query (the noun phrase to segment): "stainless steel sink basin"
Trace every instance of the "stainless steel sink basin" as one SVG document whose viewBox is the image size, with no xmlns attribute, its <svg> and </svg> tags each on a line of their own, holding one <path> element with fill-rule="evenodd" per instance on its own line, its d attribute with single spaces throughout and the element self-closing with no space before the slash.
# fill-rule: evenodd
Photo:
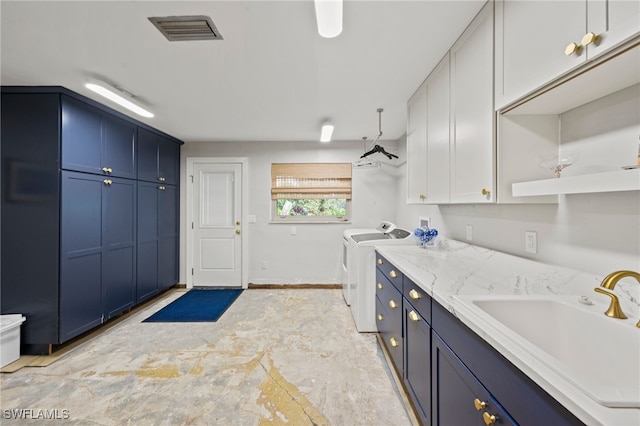
<svg viewBox="0 0 640 426">
<path fill-rule="evenodd" d="M 580 296 L 457 296 L 454 308 L 462 310 L 480 324 L 485 324 L 492 329 L 487 331 L 501 334 L 508 341 L 526 350 L 539 361 L 570 382 L 598 403 L 608 407 L 640 407 L 640 329 L 634 326 L 638 318 L 623 320 L 610 318 L 604 315 L 608 303 L 585 305 L 579 302 Z"/>
</svg>

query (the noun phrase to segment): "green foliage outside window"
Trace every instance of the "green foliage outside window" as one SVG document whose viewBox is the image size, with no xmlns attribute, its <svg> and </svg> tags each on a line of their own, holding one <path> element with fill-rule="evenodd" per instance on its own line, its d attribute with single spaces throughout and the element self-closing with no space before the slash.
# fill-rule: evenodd
<svg viewBox="0 0 640 426">
<path fill-rule="evenodd" d="M 294 199 L 288 200 L 279 198 L 276 202 L 276 213 L 280 216 L 334 216 L 339 217 L 346 216 L 347 212 L 347 199 Z"/>
</svg>

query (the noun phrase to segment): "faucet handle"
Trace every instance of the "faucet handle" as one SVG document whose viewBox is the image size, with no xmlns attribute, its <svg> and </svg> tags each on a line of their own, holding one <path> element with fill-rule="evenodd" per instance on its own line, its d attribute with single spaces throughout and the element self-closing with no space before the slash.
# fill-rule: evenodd
<svg viewBox="0 0 640 426">
<path fill-rule="evenodd" d="M 594 288 L 595 292 L 609 296 L 611 298 L 611 302 L 609 307 L 604 313 L 608 316 L 613 318 L 622 319 L 627 319 L 627 317 L 622 310 L 620 306 L 618 297 L 616 295 L 602 289 L 598 287 Z"/>
</svg>

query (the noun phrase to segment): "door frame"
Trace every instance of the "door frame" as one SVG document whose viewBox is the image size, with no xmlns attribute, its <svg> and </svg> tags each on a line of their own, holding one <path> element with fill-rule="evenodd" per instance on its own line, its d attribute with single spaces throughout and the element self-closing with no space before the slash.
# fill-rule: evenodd
<svg viewBox="0 0 640 426">
<path fill-rule="evenodd" d="M 243 225 L 241 227 L 241 242 L 242 246 L 241 253 L 241 286 L 244 290 L 248 288 L 248 249 L 247 245 L 248 239 L 248 171 L 248 157 L 186 157 L 186 166 L 187 164 L 186 177 L 187 190 L 185 231 L 186 239 L 186 268 L 185 272 L 187 289 L 193 288 L 193 276 L 191 272 L 194 266 L 194 252 L 193 247 L 194 231 L 191 227 L 191 223 L 195 220 L 193 208 L 194 196 L 194 166 L 197 164 L 239 164 L 241 167 L 241 221 Z"/>
</svg>

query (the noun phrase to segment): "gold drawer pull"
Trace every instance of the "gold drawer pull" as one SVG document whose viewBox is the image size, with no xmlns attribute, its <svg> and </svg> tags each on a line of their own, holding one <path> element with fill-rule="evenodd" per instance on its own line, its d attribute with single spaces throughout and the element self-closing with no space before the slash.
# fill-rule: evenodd
<svg viewBox="0 0 640 426">
<path fill-rule="evenodd" d="M 103 166 L 102 171 L 105 173 L 110 173 L 108 174 L 112 173 L 112 168 L 104 167 Z"/>
<path fill-rule="evenodd" d="M 420 319 L 419 315 L 414 311 L 412 310 L 408 315 L 411 320 L 415 322 L 418 322 Z"/>
<path fill-rule="evenodd" d="M 395 309 L 397 306 L 394 300 L 390 300 L 389 302 L 389 306 L 393 309 Z"/>
<path fill-rule="evenodd" d="M 112 180 L 108 179 L 104 179 L 103 182 L 106 185 L 110 185 L 112 184 Z"/>
<path fill-rule="evenodd" d="M 383 287 L 382 283 L 378 282 L 377 285 L 378 289 L 383 289 Z"/>
<path fill-rule="evenodd" d="M 383 315 L 381 314 L 377 314 L 377 319 L 380 321 L 384 320 L 383 319 Z"/>
<path fill-rule="evenodd" d="M 599 42 L 600 38 L 599 36 L 592 32 L 589 32 L 582 37 L 581 44 L 585 47 L 593 43 L 597 44 Z"/>
<path fill-rule="evenodd" d="M 166 180 L 167 179 L 163 177 L 159 177 L 158 180 L 161 182 L 165 182 Z"/>
<path fill-rule="evenodd" d="M 495 423 L 496 422 L 496 418 L 495 416 L 488 413 L 489 412 L 484 412 L 483 415 L 483 419 L 485 424 L 488 426 Z"/>
<path fill-rule="evenodd" d="M 409 293 L 410 298 L 414 300 L 420 299 L 421 298 L 421 294 L 417 291 L 414 289 L 412 289 Z"/>
<path fill-rule="evenodd" d="M 382 259 L 380 258 L 377 259 L 377 264 L 380 265 L 384 264 L 383 263 Z"/>
<path fill-rule="evenodd" d="M 162 185 L 157 188 L 160 190 L 165 190 L 166 188 L 166 187 Z"/>
<path fill-rule="evenodd" d="M 486 406 L 486 402 L 479 400 L 481 399 L 476 398 L 475 400 L 474 398 L 474 405 L 476 409 L 477 410 L 479 411 L 485 408 Z"/>
<path fill-rule="evenodd" d="M 389 274 L 391 278 L 396 278 L 397 276 L 396 272 L 392 270 Z"/>
<path fill-rule="evenodd" d="M 576 55 L 581 50 L 581 46 L 577 44 L 572 42 L 565 48 L 565 52 L 564 52 L 566 56 L 569 56 L 575 53 Z"/>
<path fill-rule="evenodd" d="M 391 337 L 390 339 L 390 343 L 392 347 L 397 347 L 398 345 L 397 340 L 396 342 L 395 338 Z"/>
</svg>

